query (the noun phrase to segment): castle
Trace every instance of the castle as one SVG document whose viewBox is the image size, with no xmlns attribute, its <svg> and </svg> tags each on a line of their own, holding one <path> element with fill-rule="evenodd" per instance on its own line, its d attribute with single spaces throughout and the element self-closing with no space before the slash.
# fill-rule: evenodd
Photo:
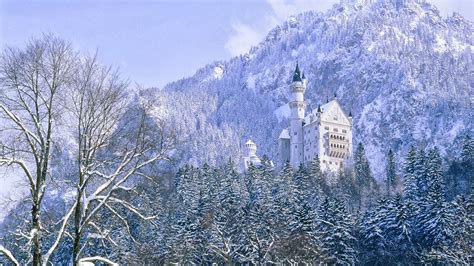
<svg viewBox="0 0 474 266">
<path fill-rule="evenodd" d="M 337 100 L 336 96 L 330 101 L 311 112 L 306 116 L 305 113 L 306 104 L 304 100 L 304 95 L 307 85 L 307 81 L 304 75 L 300 70 L 297 63 L 294 73 L 291 88 L 291 96 L 289 104 L 290 109 L 289 128 L 283 129 L 279 137 L 280 154 L 282 162 L 289 161 L 293 168 L 297 168 L 301 164 L 306 164 L 312 161 L 318 154 L 322 171 L 337 171 L 343 167 L 344 163 L 352 154 L 352 113 L 346 114 Z"/>
</svg>

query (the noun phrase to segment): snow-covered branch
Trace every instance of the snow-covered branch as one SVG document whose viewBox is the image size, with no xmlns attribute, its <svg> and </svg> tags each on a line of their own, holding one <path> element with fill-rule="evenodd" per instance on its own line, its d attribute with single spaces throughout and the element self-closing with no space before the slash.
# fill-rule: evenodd
<svg viewBox="0 0 474 266">
<path fill-rule="evenodd" d="M 93 256 L 95 257 L 90 257 L 82 258 L 79 260 L 79 264 L 80 266 L 84 266 L 95 265 L 91 262 L 99 261 L 97 262 L 102 262 L 111 266 L 117 266 L 120 264 L 115 263 L 110 260 L 109 259 L 98 256 Z"/>
<path fill-rule="evenodd" d="M 17 260 L 10 251 L 1 245 L 0 246 L 0 254 L 2 254 L 10 260 L 15 266 L 19 266 L 20 265 Z"/>
</svg>

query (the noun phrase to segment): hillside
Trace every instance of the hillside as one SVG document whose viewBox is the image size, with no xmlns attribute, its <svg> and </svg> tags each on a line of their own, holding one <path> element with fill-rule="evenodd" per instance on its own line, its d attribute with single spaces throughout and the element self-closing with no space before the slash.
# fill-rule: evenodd
<svg viewBox="0 0 474 266">
<path fill-rule="evenodd" d="M 398 152 L 399 157 L 404 156 L 410 144 L 430 147 L 437 144 L 443 155 L 453 156 L 453 144 L 460 145 L 460 139 L 468 132 L 473 132 L 473 116 L 472 109 L 474 93 L 473 86 L 473 24 L 458 14 L 443 18 L 434 6 L 424 1 L 360 1 L 343 1 L 324 13 L 308 12 L 291 17 L 283 24 L 272 29 L 263 41 L 244 55 L 225 61 L 212 63 L 198 70 L 195 75 L 169 84 L 163 89 L 149 89 L 142 92 L 143 99 L 154 99 L 156 118 L 170 123 L 182 142 L 180 153 L 185 162 L 218 164 L 229 157 L 238 158 L 241 144 L 251 137 L 259 147 L 259 154 L 266 154 L 274 160 L 278 160 L 277 139 L 279 133 L 287 124 L 286 111 L 292 72 L 297 60 L 309 81 L 306 99 L 309 110 L 316 108 L 318 103 L 323 103 L 335 93 L 345 109 L 354 115 L 354 143 L 360 142 L 364 143 L 374 171 L 378 173 L 383 169 L 386 151 L 391 148 Z"/>
</svg>

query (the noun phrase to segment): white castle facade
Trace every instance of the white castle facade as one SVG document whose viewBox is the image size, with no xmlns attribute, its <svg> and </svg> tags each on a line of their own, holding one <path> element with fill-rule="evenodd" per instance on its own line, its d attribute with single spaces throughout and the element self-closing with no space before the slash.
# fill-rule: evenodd
<svg viewBox="0 0 474 266">
<path fill-rule="evenodd" d="M 293 81 L 291 87 L 291 96 L 289 104 L 290 110 L 289 127 L 282 131 L 279 138 L 280 154 L 282 162 L 289 161 L 295 170 L 301 164 L 306 164 L 311 162 L 318 154 L 322 171 L 337 171 L 342 168 L 345 162 L 352 154 L 352 114 L 347 115 L 335 97 L 322 106 L 318 106 L 318 109 L 305 115 L 306 104 L 304 100 L 304 94 L 306 90 L 307 81 L 304 75 L 300 70 L 297 64 L 293 77 Z"/>
<path fill-rule="evenodd" d="M 256 155 L 257 147 L 255 143 L 252 140 L 248 140 L 244 145 L 244 154 L 242 158 L 240 167 L 239 167 L 241 172 L 247 171 L 250 166 L 253 165 L 257 166 L 261 165 L 261 159 Z"/>
</svg>

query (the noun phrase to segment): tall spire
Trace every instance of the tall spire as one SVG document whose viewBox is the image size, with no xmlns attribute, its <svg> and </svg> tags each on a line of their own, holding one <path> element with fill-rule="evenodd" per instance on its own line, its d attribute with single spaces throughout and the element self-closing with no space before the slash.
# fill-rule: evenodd
<svg viewBox="0 0 474 266">
<path fill-rule="evenodd" d="M 293 82 L 300 81 L 302 81 L 301 74 L 301 72 L 299 68 L 298 61 L 297 62 L 293 77 Z"/>
</svg>

